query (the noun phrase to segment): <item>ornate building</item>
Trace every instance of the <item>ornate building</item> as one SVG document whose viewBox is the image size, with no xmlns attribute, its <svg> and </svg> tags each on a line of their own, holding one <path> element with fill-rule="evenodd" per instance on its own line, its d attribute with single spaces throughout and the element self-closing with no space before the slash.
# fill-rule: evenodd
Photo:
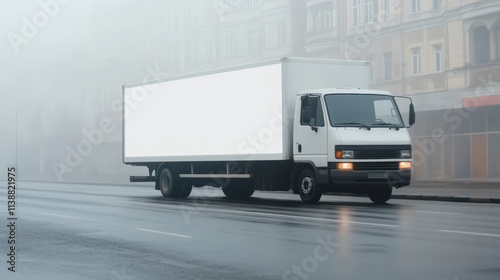
<svg viewBox="0 0 500 280">
<path fill-rule="evenodd" d="M 305 48 L 307 56 L 367 60 L 372 62 L 373 76 L 372 87 L 412 97 L 419 112 L 416 126 L 412 129 L 414 142 L 415 179 L 452 179 L 459 178 L 500 179 L 500 2 L 492 0 L 367 0 L 331 1 L 307 0 L 307 28 Z"/>
<path fill-rule="evenodd" d="M 372 64 L 372 88 L 388 90 L 396 94 L 411 96 L 419 113 L 416 126 L 412 129 L 414 143 L 415 179 L 450 179 L 461 178 L 500 179 L 500 1 L 490 0 L 271 0 L 267 1 L 257 0 L 178 0 L 171 3 L 177 8 L 168 10 L 162 21 L 163 31 L 168 38 L 163 50 L 156 53 L 163 53 L 167 71 L 172 75 L 284 56 L 302 56 L 360 60 L 369 60 Z"/>
</svg>

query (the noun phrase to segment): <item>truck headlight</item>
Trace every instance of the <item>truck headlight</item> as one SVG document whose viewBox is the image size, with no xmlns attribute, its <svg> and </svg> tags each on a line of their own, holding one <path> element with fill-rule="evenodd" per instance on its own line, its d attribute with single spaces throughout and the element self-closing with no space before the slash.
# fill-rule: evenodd
<svg viewBox="0 0 500 280">
<path fill-rule="evenodd" d="M 353 170 L 353 163 L 337 163 L 337 169 L 340 170 Z"/>
<path fill-rule="evenodd" d="M 399 162 L 399 169 L 402 170 L 407 170 L 411 169 L 412 165 L 412 163 L 410 162 Z"/>
<path fill-rule="evenodd" d="M 400 153 L 401 158 L 411 158 L 411 150 L 401 150 L 401 155 Z"/>
<path fill-rule="evenodd" d="M 336 151 L 336 158 L 339 159 L 353 159 L 354 157 L 354 151 L 352 150 L 344 150 L 340 151 Z"/>
</svg>

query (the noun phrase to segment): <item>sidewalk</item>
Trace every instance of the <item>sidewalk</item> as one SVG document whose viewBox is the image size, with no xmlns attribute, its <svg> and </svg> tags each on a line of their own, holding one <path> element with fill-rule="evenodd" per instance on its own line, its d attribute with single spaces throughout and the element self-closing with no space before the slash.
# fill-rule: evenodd
<svg viewBox="0 0 500 280">
<path fill-rule="evenodd" d="M 447 201 L 464 202 L 487 203 L 500 203 L 500 181 L 459 180 L 427 181 L 423 181 L 415 180 L 408 186 L 398 189 L 394 189 L 393 192 L 392 199 L 405 199 L 426 200 Z"/>
</svg>

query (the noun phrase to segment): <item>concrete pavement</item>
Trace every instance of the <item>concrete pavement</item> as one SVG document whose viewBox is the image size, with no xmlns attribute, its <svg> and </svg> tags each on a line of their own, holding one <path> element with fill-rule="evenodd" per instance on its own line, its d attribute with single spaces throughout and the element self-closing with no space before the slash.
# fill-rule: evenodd
<svg viewBox="0 0 500 280">
<path fill-rule="evenodd" d="M 385 205 L 372 204 L 367 198 L 324 196 L 318 205 L 306 205 L 297 196 L 290 193 L 257 192 L 248 200 L 238 201 L 225 198 L 220 189 L 198 188 L 187 199 L 164 199 L 154 188 L 138 186 L 20 182 L 15 227 L 11 234 L 16 236 L 15 248 L 11 249 L 6 240 L 0 243 L 4 266 L 0 271 L 0 279 L 114 279 L 375 279 L 499 279 L 500 218 L 497 204 L 455 203 L 428 201 L 394 200 Z M 7 253 L 15 251 L 15 274 L 7 270 Z M 7 195 L 0 195 L 0 204 L 7 205 Z"/>
<path fill-rule="evenodd" d="M 482 203 L 500 203 L 500 181 L 461 180 L 446 180 L 426 181 L 414 180 L 410 185 L 393 191 L 392 199 L 399 199 L 431 200 L 442 201 L 469 202 Z"/>
<path fill-rule="evenodd" d="M 402 199 L 423 200 L 444 201 L 464 202 L 487 203 L 496 203 L 500 204 L 500 180 L 492 181 L 466 179 L 460 180 L 430 180 L 426 181 L 422 180 L 413 180 L 410 185 L 393 191 L 392 199 Z M 142 186 L 148 188 L 153 188 L 152 183 L 134 183 L 126 182 L 121 184 L 117 183 L 87 182 L 68 182 L 63 183 L 82 184 L 92 184 L 128 186 Z M 352 194 L 344 194 L 347 196 L 357 196 Z M 335 196 L 340 194 L 331 194 Z M 25 181 L 28 182 L 35 182 L 33 181 Z"/>
</svg>

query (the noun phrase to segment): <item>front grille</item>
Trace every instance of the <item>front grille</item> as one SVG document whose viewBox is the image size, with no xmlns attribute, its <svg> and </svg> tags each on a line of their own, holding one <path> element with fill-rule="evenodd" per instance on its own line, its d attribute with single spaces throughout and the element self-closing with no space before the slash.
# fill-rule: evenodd
<svg viewBox="0 0 500 280">
<path fill-rule="evenodd" d="M 359 150 L 354 152 L 354 157 L 357 159 L 385 159 L 396 158 L 400 158 L 400 150 L 388 149 L 381 149 L 377 150 Z"/>
<path fill-rule="evenodd" d="M 401 158 L 401 150 L 411 150 L 411 145 L 336 145 L 336 151 L 346 150 L 350 150 L 354 151 L 354 159 L 397 159 Z"/>
<path fill-rule="evenodd" d="M 399 170 L 399 162 L 356 162 L 354 163 L 353 164 L 353 170 L 363 171 L 380 170 Z"/>
</svg>

